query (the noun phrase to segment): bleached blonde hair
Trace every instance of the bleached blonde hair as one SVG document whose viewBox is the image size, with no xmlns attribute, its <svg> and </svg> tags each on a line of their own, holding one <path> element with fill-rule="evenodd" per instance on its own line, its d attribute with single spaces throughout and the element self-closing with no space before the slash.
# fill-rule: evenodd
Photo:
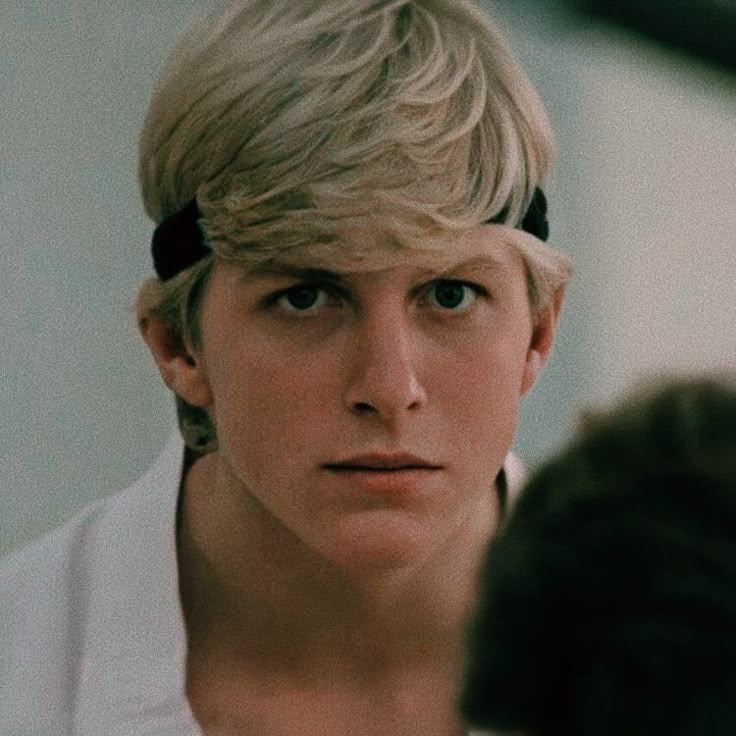
<svg viewBox="0 0 736 736">
<path fill-rule="evenodd" d="M 551 132 L 541 101 L 509 49 L 503 35 L 471 0 L 239 0 L 230 2 L 189 31 L 174 49 L 151 102 L 140 140 L 139 178 L 146 212 L 157 224 L 196 197 L 202 216 L 200 224 L 215 257 L 253 260 L 315 243 L 337 259 L 359 257 L 360 243 L 342 244 L 339 234 L 347 221 L 354 227 L 379 221 L 397 247 L 428 248 L 452 231 L 461 231 L 503 214 L 504 222 L 515 226 L 524 214 L 534 192 L 550 171 L 553 147 Z M 142 286 L 137 303 L 139 317 L 163 317 L 182 339 L 197 344 L 197 305 L 211 265 L 210 257 L 167 282 L 151 279 Z M 569 263 L 561 254 L 537 240 L 534 248 L 521 239 L 533 310 L 542 308 L 569 276 Z"/>
</svg>

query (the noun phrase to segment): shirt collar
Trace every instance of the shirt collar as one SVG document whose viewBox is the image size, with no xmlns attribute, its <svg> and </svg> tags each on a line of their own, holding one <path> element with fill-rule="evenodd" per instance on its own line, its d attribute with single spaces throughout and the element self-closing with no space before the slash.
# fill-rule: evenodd
<svg viewBox="0 0 736 736">
<path fill-rule="evenodd" d="M 84 557 L 88 568 L 78 595 L 85 611 L 82 639 L 83 658 L 78 690 L 78 725 L 80 733 L 97 735 L 106 729 L 107 736 L 120 733 L 148 733 L 149 728 L 157 734 L 199 734 L 188 706 L 185 691 L 186 637 L 179 595 L 176 543 L 176 513 L 183 458 L 183 443 L 178 435 L 169 440 L 153 467 L 126 492 L 112 497 L 90 531 Z"/>
</svg>

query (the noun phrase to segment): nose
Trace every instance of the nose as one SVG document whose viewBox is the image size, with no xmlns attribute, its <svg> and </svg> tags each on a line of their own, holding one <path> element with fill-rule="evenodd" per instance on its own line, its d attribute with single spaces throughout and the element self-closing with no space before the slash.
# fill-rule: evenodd
<svg viewBox="0 0 736 736">
<path fill-rule="evenodd" d="M 405 313 L 401 309 L 388 309 L 361 317 L 352 337 L 353 341 L 352 352 L 345 392 L 345 403 L 352 413 L 377 416 L 386 421 L 393 421 L 405 413 L 416 411 L 426 403 L 427 396 L 418 372 L 420 347 L 417 343 L 418 337 L 414 332 Z"/>
</svg>

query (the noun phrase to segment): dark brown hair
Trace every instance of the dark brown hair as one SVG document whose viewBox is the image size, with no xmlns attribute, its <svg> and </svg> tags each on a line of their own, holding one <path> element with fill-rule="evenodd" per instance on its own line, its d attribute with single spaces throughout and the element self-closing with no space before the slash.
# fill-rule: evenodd
<svg viewBox="0 0 736 736">
<path fill-rule="evenodd" d="M 490 550 L 482 574 L 481 603 L 472 626 L 470 662 L 461 707 L 468 721 L 483 728 L 519 729 L 532 736 L 603 736 L 612 735 L 725 736 L 736 729 L 736 387 L 732 382 L 706 379 L 672 382 L 656 391 L 637 395 L 608 414 L 589 419 L 572 445 L 535 474 Z"/>
</svg>

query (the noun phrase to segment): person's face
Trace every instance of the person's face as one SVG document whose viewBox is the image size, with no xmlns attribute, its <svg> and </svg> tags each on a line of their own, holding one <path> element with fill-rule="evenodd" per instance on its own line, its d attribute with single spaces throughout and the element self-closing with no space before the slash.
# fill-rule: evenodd
<svg viewBox="0 0 736 736">
<path fill-rule="evenodd" d="M 386 256 L 378 247 L 370 269 L 326 271 L 323 264 L 290 258 L 249 270 L 241 264 L 216 262 L 201 306 L 201 348 L 193 355 L 198 389 L 194 400 L 210 412 L 217 430 L 219 467 L 233 493 L 256 500 L 272 520 L 317 554 L 341 565 L 397 565 L 426 558 L 459 535 L 477 514 L 493 509 L 493 484 L 513 438 L 520 396 L 529 388 L 552 335 L 538 335 L 530 314 L 523 261 L 503 236 L 503 228 L 482 226 L 447 243 L 439 253 L 410 253 L 397 265 L 385 268 Z"/>
</svg>

